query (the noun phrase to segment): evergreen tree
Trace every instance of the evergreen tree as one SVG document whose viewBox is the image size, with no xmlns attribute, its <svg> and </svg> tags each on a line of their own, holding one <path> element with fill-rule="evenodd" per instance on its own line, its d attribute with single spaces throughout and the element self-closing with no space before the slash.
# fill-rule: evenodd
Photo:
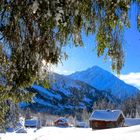
<svg viewBox="0 0 140 140">
<path fill-rule="evenodd" d="M 101 100 L 94 102 L 93 106 L 93 110 L 103 110 L 112 109 L 116 109 L 116 105 L 115 104 L 110 102 L 105 99 L 101 99 Z"/>
<path fill-rule="evenodd" d="M 110 57 L 112 61 L 112 69 L 117 71 L 118 74 L 124 63 L 124 58 L 122 44 L 122 32 L 125 27 L 130 27 L 128 12 L 132 4 L 135 2 L 140 10 L 140 0 L 71 0 L 0 0 L 0 89 L 1 93 L 0 97 L 1 103 L 0 101 L 1 106 L 4 105 L 7 99 L 10 99 L 15 102 L 18 102 L 22 100 L 28 100 L 32 97 L 26 92 L 21 90 L 26 87 L 31 86 L 34 82 L 38 80 L 42 73 L 47 71 L 48 65 L 53 64 L 57 64 L 63 57 L 67 58 L 66 54 L 62 52 L 62 47 L 66 45 L 71 40 L 76 46 L 80 45 L 81 46 L 83 45 L 82 38 L 82 31 L 84 30 L 87 35 L 91 33 L 93 34 L 96 33 L 97 47 L 96 46 L 98 56 L 105 55 Z M 137 20 L 138 29 L 140 29 L 140 12 L 138 9 Z"/>
<path fill-rule="evenodd" d="M 136 116 L 137 111 L 137 107 L 136 98 L 134 97 L 128 97 L 130 98 L 126 98 L 122 103 L 121 108 L 125 116 L 128 117 L 135 118 Z"/>
</svg>

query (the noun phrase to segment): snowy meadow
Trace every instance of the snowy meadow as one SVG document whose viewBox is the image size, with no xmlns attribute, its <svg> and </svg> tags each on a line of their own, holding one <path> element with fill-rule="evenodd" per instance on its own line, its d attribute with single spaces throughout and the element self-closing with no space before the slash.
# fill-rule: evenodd
<svg viewBox="0 0 140 140">
<path fill-rule="evenodd" d="M 137 126 L 125 127 L 121 128 L 117 128 L 101 130 L 93 130 L 90 128 L 78 128 L 70 127 L 66 128 L 54 127 L 44 127 L 36 131 L 34 130 L 36 129 L 29 129 L 26 131 L 28 132 L 23 134 L 19 133 L 12 133 L 0 134 L 1 140 L 67 140 L 72 140 L 76 139 L 85 140 L 122 140 L 139 140 L 140 136 L 140 125 L 135 125 Z"/>
</svg>

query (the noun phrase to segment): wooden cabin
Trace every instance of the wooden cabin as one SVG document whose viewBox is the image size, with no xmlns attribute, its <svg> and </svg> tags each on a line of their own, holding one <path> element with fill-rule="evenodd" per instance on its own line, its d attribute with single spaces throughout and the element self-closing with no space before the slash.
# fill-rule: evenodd
<svg viewBox="0 0 140 140">
<path fill-rule="evenodd" d="M 95 111 L 91 114 L 91 115 L 89 119 L 90 127 L 93 129 L 102 129 L 111 128 L 120 127 L 124 125 L 125 118 L 123 112 L 120 110 L 97 110 Z"/>
<path fill-rule="evenodd" d="M 66 118 L 62 117 L 59 118 L 55 121 L 54 122 L 55 127 L 56 126 L 60 126 L 65 127 L 69 126 L 68 121 Z"/>
</svg>

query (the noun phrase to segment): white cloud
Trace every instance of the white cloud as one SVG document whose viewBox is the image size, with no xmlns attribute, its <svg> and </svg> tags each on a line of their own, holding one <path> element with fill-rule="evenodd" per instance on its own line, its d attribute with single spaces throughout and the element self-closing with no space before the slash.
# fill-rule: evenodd
<svg viewBox="0 0 140 140">
<path fill-rule="evenodd" d="M 140 89 L 140 72 L 136 73 L 131 73 L 124 75 L 120 75 L 120 77 L 119 78 L 129 84 L 133 85 L 138 88 Z"/>
<path fill-rule="evenodd" d="M 63 69 L 62 65 L 61 67 L 53 66 L 52 68 L 51 66 L 51 71 L 55 72 L 56 73 L 61 74 L 68 75 L 74 72 L 74 71 L 69 70 L 65 69 Z"/>
<path fill-rule="evenodd" d="M 72 73 L 73 73 L 73 71 L 65 70 L 57 69 L 53 71 L 60 74 L 68 75 Z"/>
</svg>

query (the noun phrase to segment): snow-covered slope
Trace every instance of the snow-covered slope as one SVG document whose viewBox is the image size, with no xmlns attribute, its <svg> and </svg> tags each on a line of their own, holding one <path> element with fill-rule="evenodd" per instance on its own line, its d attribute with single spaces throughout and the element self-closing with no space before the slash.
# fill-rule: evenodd
<svg viewBox="0 0 140 140">
<path fill-rule="evenodd" d="M 66 76 L 53 73 L 55 74 L 50 75 L 50 78 L 52 82 L 50 84 L 50 88 L 48 89 L 43 88 L 41 85 L 33 85 L 31 89 L 29 89 L 33 91 L 38 93 L 36 95 L 33 99 L 34 102 L 25 106 L 24 104 L 20 104 L 21 107 L 26 108 L 24 107 L 29 107 L 36 111 L 45 111 L 54 112 L 60 114 L 60 113 L 67 114 L 72 114 L 76 112 L 76 110 L 80 110 L 81 109 L 86 108 L 90 111 L 92 111 L 92 108 L 95 101 L 99 102 L 100 101 L 103 99 L 104 99 L 108 102 L 109 101 L 115 104 L 119 103 L 119 100 L 114 96 L 108 92 L 98 90 L 84 82 L 80 81 L 74 80 Z"/>
<path fill-rule="evenodd" d="M 74 73 L 68 76 L 71 78 L 77 80 L 83 81 L 92 86 L 100 90 L 105 90 L 109 91 L 115 96 L 121 99 L 125 99 L 125 98 L 136 94 L 140 91 L 138 89 L 132 86 L 127 84 L 109 72 L 97 66 L 92 67 L 84 71 Z"/>
<path fill-rule="evenodd" d="M 84 83 L 76 80 L 70 79 L 70 78 L 63 75 L 57 74 L 58 73 L 54 73 L 50 75 L 50 78 L 52 82 L 50 83 L 51 85 L 51 89 L 55 90 L 56 91 L 62 92 L 63 93 L 67 96 L 70 96 L 71 94 L 71 93 L 70 89 L 72 88 L 76 88 L 77 90 L 82 88 L 82 83 Z M 86 82 L 85 85 L 87 85 Z"/>
<path fill-rule="evenodd" d="M 31 129 L 27 130 L 27 133 L 23 134 L 11 133 L 1 134 L 0 137 L 1 140 L 77 140 L 75 139 L 84 140 L 139 140 L 140 138 L 140 125 L 136 126 L 120 128 L 109 129 L 92 131 L 92 129 L 90 128 L 75 128 L 71 127 L 67 128 L 49 127 L 44 127 L 36 131 L 36 132 Z"/>
</svg>

